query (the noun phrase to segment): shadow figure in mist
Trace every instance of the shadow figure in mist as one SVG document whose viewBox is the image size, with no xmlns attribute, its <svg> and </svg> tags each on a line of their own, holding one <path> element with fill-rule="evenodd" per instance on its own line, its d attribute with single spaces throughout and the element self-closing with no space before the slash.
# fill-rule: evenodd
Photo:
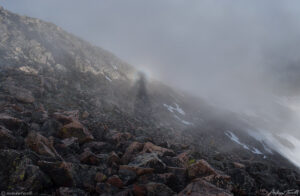
<svg viewBox="0 0 300 196">
<path fill-rule="evenodd" d="M 134 105 L 134 114 L 136 118 L 144 120 L 150 121 L 152 116 L 152 109 L 150 99 L 148 94 L 146 85 L 147 83 L 145 74 L 141 72 L 139 72 L 139 77 L 137 81 L 135 86 L 136 88 L 136 95 Z"/>
</svg>

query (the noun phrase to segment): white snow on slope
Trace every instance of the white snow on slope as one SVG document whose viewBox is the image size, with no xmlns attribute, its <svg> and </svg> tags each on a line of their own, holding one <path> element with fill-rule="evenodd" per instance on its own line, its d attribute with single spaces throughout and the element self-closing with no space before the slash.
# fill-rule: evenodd
<svg viewBox="0 0 300 196">
<path fill-rule="evenodd" d="M 271 154 L 273 154 L 273 151 L 268 147 L 266 145 L 263 140 L 262 144 L 264 148 L 264 150 L 267 150 L 265 151 Z"/>
<path fill-rule="evenodd" d="M 233 133 L 230 131 L 226 131 L 225 134 L 227 136 L 233 141 L 238 144 L 242 146 L 243 148 L 252 152 L 252 153 L 262 155 L 263 153 L 258 149 L 254 147 L 249 146 L 241 142 L 237 136 Z"/>
<path fill-rule="evenodd" d="M 229 137 L 231 140 L 240 145 L 244 148 L 248 150 L 250 150 L 248 146 L 245 144 L 241 143 L 238 137 L 233 133 L 229 131 L 228 131 L 224 133 L 226 134 L 225 135 Z"/>
<path fill-rule="evenodd" d="M 112 65 L 114 70 L 118 70 L 118 67 L 116 65 Z"/>
<path fill-rule="evenodd" d="M 110 82 L 112 82 L 112 80 L 107 76 L 104 77 Z"/>
<path fill-rule="evenodd" d="M 170 112 L 174 113 L 174 111 L 175 111 L 182 115 L 185 115 L 185 112 L 181 109 L 177 103 L 173 103 L 175 104 L 175 107 L 165 104 L 162 105 L 167 108 Z"/>
<path fill-rule="evenodd" d="M 177 119 L 182 123 L 186 125 L 193 125 L 193 123 L 186 121 L 182 119 L 176 115 L 173 116 Z"/>
<path fill-rule="evenodd" d="M 271 154 L 273 154 L 273 152 L 270 147 L 266 144 L 266 138 L 257 131 L 253 130 L 247 130 L 247 133 L 252 137 L 258 141 L 261 142 L 262 145 L 265 151 Z"/>
<path fill-rule="evenodd" d="M 257 154 L 263 154 L 261 151 L 254 147 L 253 148 L 251 151 L 252 153 Z"/>
</svg>

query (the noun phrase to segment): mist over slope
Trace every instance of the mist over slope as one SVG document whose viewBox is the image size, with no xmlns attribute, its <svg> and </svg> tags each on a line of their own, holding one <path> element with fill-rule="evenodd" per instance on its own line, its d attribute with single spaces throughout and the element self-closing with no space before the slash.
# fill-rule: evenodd
<svg viewBox="0 0 300 196">
<path fill-rule="evenodd" d="M 299 46 L 298 35 L 300 30 L 299 25 L 299 2 L 295 1 L 284 2 L 268 0 L 263 2 L 257 1 L 238 2 L 234 1 L 221 2 L 213 0 L 183 2 L 179 0 L 142 2 L 137 0 L 130 0 L 130 2 L 94 1 L 88 3 L 77 0 L 53 1 L 24 1 L 16 3 L 12 0 L 2 2 L 6 7 L 20 13 L 41 18 L 55 23 L 95 44 L 108 49 L 132 64 L 139 70 L 143 70 L 153 77 L 157 78 L 171 86 L 182 89 L 207 100 L 218 107 L 243 115 L 248 114 L 252 125 L 266 134 L 284 133 L 294 138 L 295 147 L 299 141 L 299 89 Z M 288 158 L 299 157 L 299 149 L 287 149 L 292 155 Z M 276 145 L 278 140 L 270 142 Z M 52 10 L 56 10 L 54 15 Z"/>
<path fill-rule="evenodd" d="M 275 101 L 279 95 L 266 93 L 260 88 L 263 102 L 255 101 L 245 107 L 236 101 L 236 108 L 222 107 L 212 99 L 203 99 L 170 87 L 158 81 L 148 80 L 134 68 L 109 52 L 94 46 L 52 24 L 36 19 L 11 13 L 1 8 L 0 13 L 0 71 L 0 130 L 1 148 L 0 152 L 1 164 L 1 190 L 23 190 L 49 194 L 55 192 L 61 195 L 69 193 L 116 194 L 168 195 L 185 195 L 189 192 L 212 194 L 237 195 L 262 194 L 263 190 L 299 188 L 299 170 L 277 151 L 281 149 L 293 151 L 298 147 L 295 139 L 280 135 L 281 127 L 287 127 L 289 121 L 294 115 L 284 102 Z M 293 153 L 289 154 L 284 151 L 278 151 L 292 160 Z M 237 71 L 239 78 L 246 80 L 246 76 Z M 240 89 L 244 85 L 235 84 L 236 89 Z M 249 95 L 257 90 L 249 88 Z M 241 110 L 253 107 L 253 111 Z"/>
</svg>

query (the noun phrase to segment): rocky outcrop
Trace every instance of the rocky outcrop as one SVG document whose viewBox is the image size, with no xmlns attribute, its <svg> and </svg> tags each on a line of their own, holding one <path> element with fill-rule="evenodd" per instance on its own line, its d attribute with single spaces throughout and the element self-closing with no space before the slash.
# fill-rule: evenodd
<svg viewBox="0 0 300 196">
<path fill-rule="evenodd" d="M 73 137 L 77 138 L 80 143 L 84 143 L 92 140 L 95 138 L 89 132 L 81 123 L 74 121 L 72 122 L 67 124 L 62 127 L 59 131 L 58 135 L 62 138 L 68 138 Z"/>
</svg>

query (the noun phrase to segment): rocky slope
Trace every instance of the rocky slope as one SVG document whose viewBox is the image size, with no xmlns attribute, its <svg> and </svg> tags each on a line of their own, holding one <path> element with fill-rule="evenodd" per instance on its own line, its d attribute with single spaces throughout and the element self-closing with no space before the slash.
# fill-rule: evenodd
<svg viewBox="0 0 300 196">
<path fill-rule="evenodd" d="M 55 25 L 35 19 L 14 14 L 0 8 L 0 161 L 0 190 L 9 192 L 20 191 L 46 195 L 222 195 L 265 195 L 273 189 L 283 190 L 300 188 L 300 176 L 296 168 L 262 141 L 250 136 L 245 130 L 252 127 L 242 122 L 235 114 L 219 110 L 194 97 L 177 92 L 158 82 L 148 82 L 132 67 L 105 50 L 96 47 L 64 31 Z"/>
</svg>

